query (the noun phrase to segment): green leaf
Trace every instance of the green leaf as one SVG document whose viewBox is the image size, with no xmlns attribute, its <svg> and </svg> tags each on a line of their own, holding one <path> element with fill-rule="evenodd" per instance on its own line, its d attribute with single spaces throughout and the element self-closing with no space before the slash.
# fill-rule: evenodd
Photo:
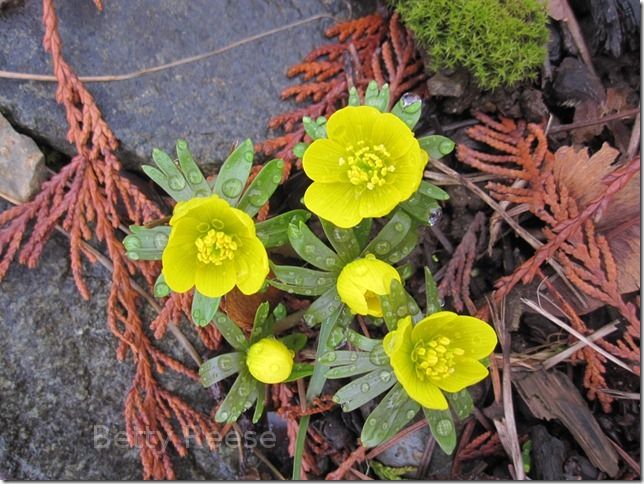
<svg viewBox="0 0 644 484">
<path fill-rule="evenodd" d="M 192 304 L 191 313 L 193 322 L 198 326 L 204 327 L 212 320 L 219 306 L 221 298 L 219 297 L 212 298 L 201 294 L 195 287 Z"/>
<path fill-rule="evenodd" d="M 440 188 L 424 180 L 422 180 L 417 192 L 426 197 L 442 201 L 447 200 L 450 198 L 448 193 Z"/>
<path fill-rule="evenodd" d="M 323 321 L 328 318 L 342 306 L 342 303 L 337 292 L 336 286 L 334 285 L 324 293 L 313 302 L 306 311 L 303 317 L 306 323 L 311 327 L 322 322 Z"/>
<path fill-rule="evenodd" d="M 411 277 L 415 272 L 415 265 L 411 262 L 407 262 L 397 267 L 396 268 L 396 269 L 404 282 L 405 281 Z"/>
<path fill-rule="evenodd" d="M 176 144 L 176 150 L 182 172 L 190 188 L 197 197 L 205 197 L 212 194 L 211 188 L 199 167 L 194 160 L 192 154 L 189 149 L 187 141 L 179 139 Z"/>
<path fill-rule="evenodd" d="M 455 413 L 458 419 L 462 421 L 468 417 L 472 413 L 474 406 L 472 398 L 467 388 L 466 388 L 456 393 L 450 393 L 446 392 L 444 393 L 450 405 L 450 407 Z"/>
<path fill-rule="evenodd" d="M 354 364 L 365 361 L 369 361 L 369 353 L 360 351 L 334 350 L 323 354 L 317 361 L 319 363 L 328 366 L 337 366 Z"/>
<path fill-rule="evenodd" d="M 300 363 L 294 363 L 292 371 L 288 378 L 284 382 L 291 382 L 297 380 L 301 378 L 307 377 L 312 375 L 314 371 L 314 365 L 310 364 Z"/>
<path fill-rule="evenodd" d="M 431 315 L 441 310 L 441 304 L 436 283 L 428 267 L 424 267 L 425 281 L 426 305 L 426 310 L 425 312 L 427 316 Z"/>
<path fill-rule="evenodd" d="M 257 400 L 255 409 L 252 420 L 253 424 L 256 424 L 260 419 L 263 413 L 265 406 L 266 391 L 265 390 L 266 386 L 264 383 L 257 381 Z"/>
<path fill-rule="evenodd" d="M 332 223 L 323 219 L 320 219 L 322 227 L 327 238 L 335 250 L 340 259 L 344 262 L 348 263 L 354 260 L 359 256 L 361 248 L 355 235 L 352 229 L 346 229 L 337 227 Z"/>
<path fill-rule="evenodd" d="M 199 369 L 200 382 L 204 387 L 208 387 L 240 371 L 240 370 L 243 365 L 243 355 L 238 352 L 234 352 L 217 356 L 208 360 L 201 365 Z"/>
<path fill-rule="evenodd" d="M 310 229 L 305 223 L 301 222 L 298 224 L 291 224 L 288 229 L 288 234 L 291 245 L 296 252 L 302 259 L 316 267 L 330 272 L 339 271 L 343 266 L 337 255 L 320 240 Z"/>
<path fill-rule="evenodd" d="M 397 263 L 409 255 L 418 245 L 419 234 L 417 228 L 413 227 L 407 234 L 400 243 L 393 247 L 385 258 L 385 261 L 392 265 Z"/>
<path fill-rule="evenodd" d="M 293 155 L 300 159 L 302 159 L 304 154 L 309 145 L 311 144 L 303 142 L 300 142 L 295 145 L 292 150 Z"/>
<path fill-rule="evenodd" d="M 153 160 L 157 166 L 145 165 L 142 166 L 143 171 L 158 185 L 176 201 L 184 201 L 195 197 L 196 195 L 186 180 L 183 174 L 168 154 L 161 150 L 155 148 L 152 153 Z"/>
<path fill-rule="evenodd" d="M 418 192 L 417 192 L 404 202 L 403 202 L 398 206 L 418 222 L 425 225 L 434 225 L 436 218 L 436 212 L 441 210 L 438 203 L 435 199 L 426 197 Z"/>
<path fill-rule="evenodd" d="M 350 344 L 361 350 L 366 351 L 370 351 L 377 347 L 378 345 L 382 345 L 382 340 L 372 339 L 360 334 L 356 332 L 351 329 L 347 330 L 347 339 Z"/>
<path fill-rule="evenodd" d="M 335 277 L 327 272 L 320 271 L 296 266 L 279 266 L 271 264 L 271 268 L 277 280 L 268 280 L 272 286 L 289 293 L 295 293 L 300 295 L 315 296 L 323 294 L 331 287 L 335 284 Z"/>
<path fill-rule="evenodd" d="M 278 339 L 292 351 L 297 352 L 301 350 L 305 347 L 308 340 L 307 336 L 301 333 L 294 333 Z"/>
<path fill-rule="evenodd" d="M 285 245 L 289 242 L 288 235 L 288 228 L 291 223 L 296 224 L 307 221 L 311 216 L 309 211 L 301 209 L 297 209 L 280 214 L 265 221 L 256 223 L 256 235 L 267 249 Z"/>
<path fill-rule="evenodd" d="M 365 91 L 365 96 L 364 105 L 373 107 L 383 112 L 387 109 L 390 97 L 389 86 L 386 82 L 380 90 L 376 81 L 372 79 L 369 83 Z"/>
<path fill-rule="evenodd" d="M 439 159 L 453 151 L 455 144 L 452 140 L 444 136 L 438 135 L 432 135 L 423 137 L 417 139 L 422 149 L 426 151 L 429 154 L 430 160 L 435 160 Z"/>
<path fill-rule="evenodd" d="M 418 412 L 420 405 L 409 397 L 400 384 L 398 382 L 382 400 L 365 421 L 361 435 L 362 444 L 366 447 L 374 447 L 387 441 L 398 432 L 415 417 Z"/>
<path fill-rule="evenodd" d="M 244 367 L 240 372 L 238 377 L 220 406 L 215 416 L 215 421 L 221 423 L 232 423 L 236 421 L 240 415 L 251 407 L 258 397 L 258 388 L 257 381 L 253 379 L 248 370 Z"/>
<path fill-rule="evenodd" d="M 316 361 L 323 354 L 334 348 L 331 337 L 335 328 L 346 328 L 352 320 L 353 316 L 345 306 L 341 305 L 332 315 L 322 321 L 318 338 L 318 342 L 316 352 Z M 307 401 L 311 401 L 315 397 L 319 396 L 326 380 L 325 376 L 326 368 L 322 365 L 315 365 L 313 373 L 309 382 L 306 395 Z"/>
<path fill-rule="evenodd" d="M 168 226 L 160 226 L 149 228 L 141 226 L 133 225 L 129 227 L 132 234 L 125 237 L 123 241 L 123 245 L 126 250 L 126 255 L 132 260 L 160 260 L 167 244 L 171 228 Z"/>
<path fill-rule="evenodd" d="M 410 129 L 414 129 L 420 117 L 422 109 L 422 101 L 419 96 L 413 93 L 404 93 L 390 112 L 395 115 L 403 121 Z"/>
<path fill-rule="evenodd" d="M 398 210 L 393 215 L 390 220 L 364 249 L 363 254 L 373 253 L 378 258 L 382 260 L 386 259 L 391 253 L 405 238 L 414 226 L 410 217 L 402 211 Z"/>
<path fill-rule="evenodd" d="M 447 455 L 451 455 L 457 443 L 456 432 L 450 409 L 444 410 L 427 409 L 423 407 L 424 413 L 429 425 L 432 435 L 441 448 Z"/>
<path fill-rule="evenodd" d="M 399 320 L 409 316 L 413 316 L 412 312 L 411 297 L 406 291 L 401 283 L 395 279 L 390 282 L 390 293 L 387 295 L 380 296 L 381 303 L 384 319 L 388 329 L 392 331 L 396 329 Z"/>
<path fill-rule="evenodd" d="M 305 130 L 306 134 L 314 140 L 328 137 L 327 136 L 326 131 L 326 118 L 322 116 L 317 118 L 314 122 L 309 116 L 304 116 L 302 120 L 303 126 Z"/>
<path fill-rule="evenodd" d="M 231 206 L 236 206 L 248 179 L 253 162 L 254 148 L 250 139 L 246 139 L 233 151 L 223 164 L 215 180 L 213 191 L 228 202 Z"/>
<path fill-rule="evenodd" d="M 261 171 L 258 173 L 242 196 L 237 206 L 237 208 L 247 213 L 250 217 L 254 217 L 270 198 L 278 186 L 281 180 L 284 164 L 283 160 L 279 159 L 274 159 L 265 164 Z"/>
<path fill-rule="evenodd" d="M 360 104 L 360 99 L 359 94 L 356 88 L 352 86 L 349 90 L 348 102 L 346 103 L 350 106 L 359 106 Z"/>
<path fill-rule="evenodd" d="M 369 241 L 372 227 L 373 223 L 373 219 L 368 218 L 362 220 L 358 225 L 353 228 L 353 231 L 357 240 L 359 245 L 361 252 Z"/>
<path fill-rule="evenodd" d="M 154 293 L 155 297 L 164 297 L 169 295 L 171 291 L 169 287 L 166 283 L 162 272 L 158 277 L 154 285 Z"/>
<path fill-rule="evenodd" d="M 341 388 L 335 393 L 333 400 L 341 405 L 342 411 L 347 412 L 352 411 L 370 401 L 393 386 L 396 382 L 391 368 L 387 369 L 383 368 L 371 372 L 355 380 Z"/>
<path fill-rule="evenodd" d="M 413 466 L 393 467 L 387 466 L 383 464 L 376 460 L 369 461 L 371 466 L 376 475 L 382 480 L 405 480 L 401 477 L 408 473 L 414 472 L 417 468 Z"/>
<path fill-rule="evenodd" d="M 275 319 L 271 316 L 269 319 L 270 306 L 269 302 L 265 301 L 260 304 L 256 311 L 250 338 L 250 344 L 254 343 L 262 338 L 272 334 L 272 323 Z"/>
<path fill-rule="evenodd" d="M 236 350 L 246 350 L 248 347 L 248 341 L 239 326 L 231 320 L 224 314 L 218 311 L 214 318 L 214 323 L 226 341 Z"/>
<path fill-rule="evenodd" d="M 359 360 L 349 365 L 343 365 L 334 367 L 327 371 L 326 376 L 327 379 L 335 379 L 346 378 L 370 372 L 378 368 L 368 358 Z"/>
<path fill-rule="evenodd" d="M 532 440 L 528 440 L 523 444 L 521 452 L 523 464 L 524 472 L 527 474 L 531 471 L 531 452 L 533 445 Z"/>
</svg>

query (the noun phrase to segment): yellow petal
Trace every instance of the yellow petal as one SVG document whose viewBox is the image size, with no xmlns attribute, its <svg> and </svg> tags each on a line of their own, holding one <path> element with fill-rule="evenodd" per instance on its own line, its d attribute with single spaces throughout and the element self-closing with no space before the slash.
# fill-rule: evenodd
<svg viewBox="0 0 644 484">
<path fill-rule="evenodd" d="M 171 290 L 177 293 L 182 293 L 191 289 L 195 284 L 195 275 L 197 264 L 197 260 L 196 247 L 192 244 L 190 245 L 180 245 L 166 246 L 162 256 L 162 270 L 166 283 Z"/>
<path fill-rule="evenodd" d="M 410 397 L 425 407 L 430 409 L 445 410 L 449 407 L 446 398 L 437 386 L 427 380 L 420 381 L 414 374 L 414 378 L 404 383 L 401 381 L 402 386 Z"/>
<path fill-rule="evenodd" d="M 359 210 L 361 218 L 373 218 L 386 216 L 403 200 L 398 189 L 393 185 L 386 184 L 373 190 L 364 190 L 361 194 L 359 200 Z"/>
<path fill-rule="evenodd" d="M 394 160 L 396 170 L 391 177 L 392 183 L 399 191 L 401 201 L 406 200 L 417 191 L 422 180 L 423 174 L 428 158 L 427 153 L 419 147 L 409 151 L 406 155 Z M 418 145 L 417 141 L 414 138 L 413 142 Z"/>
<path fill-rule="evenodd" d="M 373 107 L 367 106 L 348 106 L 333 113 L 326 124 L 327 137 L 343 146 L 356 145 L 358 141 L 367 141 L 372 139 L 371 135 L 375 122 L 382 113 Z"/>
<path fill-rule="evenodd" d="M 168 241 L 162 255 L 162 259 L 163 273 L 168 287 L 175 292 L 180 293 L 186 292 L 194 286 L 195 278 L 195 272 L 197 264 L 197 250 L 195 244 L 196 239 L 200 234 L 196 227 L 197 221 L 191 218 L 184 218 L 179 221 L 172 227 Z"/>
<path fill-rule="evenodd" d="M 458 314 L 448 311 L 440 311 L 429 316 L 417 323 L 412 333 L 412 340 L 415 342 L 422 340 L 428 342 L 438 336 L 443 334 L 443 328 L 458 318 Z"/>
<path fill-rule="evenodd" d="M 489 373 L 487 368 L 477 361 L 464 358 L 455 362 L 453 374 L 443 379 L 433 382 L 440 388 L 451 393 L 457 392 L 467 387 L 475 384 L 487 377 Z"/>
<path fill-rule="evenodd" d="M 343 271 L 339 276 L 336 283 L 336 287 L 341 300 L 350 308 L 353 313 L 358 314 L 367 315 L 369 310 L 367 302 L 364 296 L 364 291 L 352 277 L 347 273 Z"/>
<path fill-rule="evenodd" d="M 235 277 L 236 273 L 234 264 L 231 260 L 220 265 L 198 263 L 196 272 L 195 283 L 197 290 L 202 294 L 209 297 L 218 297 L 222 296 L 231 290 L 235 284 Z"/>
<path fill-rule="evenodd" d="M 325 219 L 342 228 L 351 228 L 358 224 L 362 219 L 359 213 L 359 206 L 356 199 L 355 189 L 351 184 L 337 183 L 325 183 L 313 182 L 306 191 L 304 197 L 304 202 L 307 208 L 321 218 Z"/>
<path fill-rule="evenodd" d="M 262 287 L 269 272 L 268 258 L 266 250 L 261 242 L 256 238 L 242 238 L 240 247 L 235 255 L 235 263 L 237 282 L 237 286 L 243 294 L 249 295 L 257 293 Z"/>
<path fill-rule="evenodd" d="M 222 221 L 229 226 L 231 230 L 234 230 L 235 234 L 241 237 L 255 237 L 256 233 L 255 225 L 253 219 L 245 212 L 236 208 L 232 207 L 228 210 L 233 217 L 223 217 Z M 242 229 L 237 223 L 241 223 Z"/>
<path fill-rule="evenodd" d="M 302 166 L 307 176 L 311 179 L 315 181 L 327 183 L 338 182 L 347 182 L 346 169 L 348 168 L 340 166 L 340 159 L 347 156 L 344 148 L 333 140 L 325 139 L 317 139 L 305 151 L 302 161 Z"/>
<path fill-rule="evenodd" d="M 401 280 L 400 275 L 392 266 L 371 256 L 355 260 L 344 267 L 337 279 L 337 288 L 340 298 L 354 313 L 382 317 L 382 309 L 378 297 L 389 293 L 392 279 Z"/>
<path fill-rule="evenodd" d="M 381 113 L 375 119 L 370 138 L 370 142 L 374 144 L 383 144 L 389 153 L 392 160 L 395 160 L 408 153 L 419 145 L 410 128 L 401 120 L 396 116 L 390 113 Z"/>
<path fill-rule="evenodd" d="M 271 384 L 279 383 L 284 381 L 290 376 L 293 366 L 294 353 L 286 347 L 284 343 L 272 337 L 262 339 L 251 346 L 248 351 L 246 359 L 246 364 L 252 376 L 257 380 L 264 383 Z"/>
<path fill-rule="evenodd" d="M 497 337 L 493 328 L 485 322 L 477 318 L 469 316 L 459 316 L 441 329 L 441 334 L 447 337 L 451 340 L 451 346 L 463 349 L 465 352 L 464 356 L 475 360 L 479 360 L 488 356 L 494 349 L 497 343 Z"/>
<path fill-rule="evenodd" d="M 173 215 L 169 223 L 171 226 L 177 223 L 180 219 L 199 207 L 205 204 L 211 203 L 211 200 L 220 198 L 216 195 L 213 195 L 209 197 L 198 197 L 185 201 L 179 201 L 175 206 L 173 211 Z"/>
<path fill-rule="evenodd" d="M 413 345 L 411 345 L 411 335 L 412 321 L 410 316 L 406 317 L 406 318 L 399 320 L 397 328 L 393 331 L 391 331 L 385 335 L 383 342 L 383 347 L 387 355 L 391 357 L 393 355 L 398 353 L 401 349 L 403 345 L 407 342 L 406 348 L 411 352 Z"/>
</svg>

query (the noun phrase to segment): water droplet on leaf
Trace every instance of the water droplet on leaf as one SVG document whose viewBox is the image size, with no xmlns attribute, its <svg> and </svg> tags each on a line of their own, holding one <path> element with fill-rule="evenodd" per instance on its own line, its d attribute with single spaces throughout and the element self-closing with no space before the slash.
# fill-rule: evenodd
<svg viewBox="0 0 644 484">
<path fill-rule="evenodd" d="M 428 225 L 433 226 L 437 224 L 440 219 L 442 215 L 442 209 L 440 208 L 434 208 L 430 213 L 428 219 Z"/>
<path fill-rule="evenodd" d="M 170 178 L 169 179 L 169 187 L 173 190 L 181 190 L 185 187 L 186 183 L 184 178 L 180 177 L 172 177 Z"/>
<path fill-rule="evenodd" d="M 242 187 L 242 182 L 237 179 L 230 179 L 225 182 L 222 187 L 222 191 L 224 195 L 231 198 L 236 197 L 241 193 Z"/>
</svg>

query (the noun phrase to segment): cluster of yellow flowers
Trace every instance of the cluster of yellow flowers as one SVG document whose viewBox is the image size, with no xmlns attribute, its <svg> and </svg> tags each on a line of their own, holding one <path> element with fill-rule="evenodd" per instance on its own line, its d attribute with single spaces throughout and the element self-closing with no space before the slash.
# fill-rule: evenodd
<svg viewBox="0 0 644 484">
<path fill-rule="evenodd" d="M 314 140 L 303 154 L 303 170 L 313 182 L 304 194 L 304 204 L 312 213 L 342 229 L 356 227 L 363 219 L 386 216 L 399 204 L 410 198 L 419 188 L 428 157 L 409 127 L 395 115 L 367 106 L 350 106 L 333 113 L 326 125 L 327 137 Z M 170 289 L 181 294 L 194 288 L 204 296 L 214 298 L 223 296 L 236 286 L 243 294 L 253 294 L 262 289 L 269 272 L 268 253 L 257 236 L 254 223 L 250 216 L 216 195 L 178 202 L 170 222 L 171 232 L 162 256 L 164 278 Z M 491 327 L 478 319 L 440 311 L 426 318 L 414 326 L 410 318 L 401 319 L 396 329 L 388 333 L 384 340 L 384 348 L 396 377 L 411 398 L 429 409 L 446 409 L 448 404 L 441 390 L 456 392 L 484 378 L 488 371 L 479 361 L 492 351 L 496 343 L 496 337 Z M 395 268 L 370 253 L 344 265 L 337 275 L 336 289 L 341 301 L 355 314 L 383 317 L 381 298 L 389 294 L 392 281 L 401 282 L 401 276 Z M 246 353 L 246 367 L 256 380 L 266 383 L 277 383 L 287 380 L 293 368 L 293 352 L 275 338 L 267 337 L 253 344 Z"/>
</svg>

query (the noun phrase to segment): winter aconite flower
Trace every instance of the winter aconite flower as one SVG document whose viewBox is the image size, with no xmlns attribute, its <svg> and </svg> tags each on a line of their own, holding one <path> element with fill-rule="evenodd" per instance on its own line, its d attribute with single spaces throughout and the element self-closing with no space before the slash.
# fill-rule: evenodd
<svg viewBox="0 0 644 484">
<path fill-rule="evenodd" d="M 304 203 L 308 209 L 339 227 L 349 228 L 358 224 L 362 219 L 385 216 L 399 203 L 409 198 L 418 189 L 428 157 L 427 153 L 421 148 L 412 131 L 402 120 L 390 113 L 383 113 L 371 106 L 349 106 L 335 112 L 325 125 L 328 138 L 315 140 L 303 154 L 303 168 L 313 183 L 305 192 Z"/>
<path fill-rule="evenodd" d="M 195 198 L 177 203 L 170 221 L 171 230 L 168 242 L 162 254 L 163 274 L 167 285 L 174 291 L 180 293 L 190 290 L 193 286 L 202 294 L 209 297 L 219 297 L 230 291 L 236 285 L 244 295 L 258 292 L 262 286 L 269 270 L 266 250 L 256 235 L 254 222 L 246 213 L 230 206 L 227 202 L 216 195 L 203 198 Z"/>
<path fill-rule="evenodd" d="M 443 311 L 427 317 L 414 326 L 410 317 L 400 320 L 397 329 L 387 334 L 383 344 L 396 377 L 410 397 L 425 407 L 432 409 L 448 409 L 448 404 L 441 390 L 448 392 L 457 392 L 484 379 L 488 374 L 487 368 L 478 361 L 492 353 L 497 341 L 496 334 L 490 325 L 476 318 L 468 316 L 461 316 L 451 312 Z"/>
<path fill-rule="evenodd" d="M 337 280 L 337 290 L 341 300 L 356 314 L 367 315 L 382 317 L 383 313 L 379 296 L 389 294 L 392 280 L 401 281 L 400 275 L 393 267 L 369 254 L 364 258 L 357 259 L 343 267 Z"/>
<path fill-rule="evenodd" d="M 250 346 L 246 358 L 246 364 L 251 375 L 257 380 L 264 383 L 271 384 L 279 383 L 288 379 L 291 374 L 293 367 L 294 352 L 287 347 L 284 343 L 272 337 L 266 337 Z"/>
</svg>

